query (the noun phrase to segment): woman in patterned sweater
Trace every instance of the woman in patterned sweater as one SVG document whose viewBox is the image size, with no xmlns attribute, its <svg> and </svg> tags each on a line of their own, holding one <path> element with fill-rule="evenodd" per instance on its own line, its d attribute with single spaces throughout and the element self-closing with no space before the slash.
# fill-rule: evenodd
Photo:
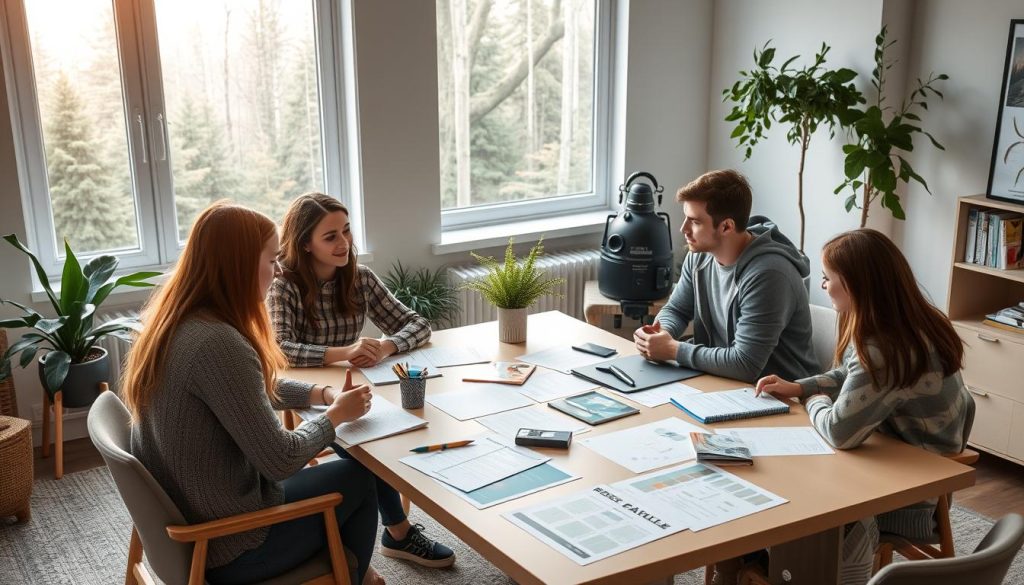
<svg viewBox="0 0 1024 585">
<path fill-rule="evenodd" d="M 758 380 L 757 392 L 804 399 L 813 426 L 830 444 L 841 449 L 852 449 L 863 443 L 875 430 L 937 454 L 961 452 L 966 442 L 965 425 L 971 398 L 960 376 L 964 345 L 946 316 L 925 299 L 903 254 L 886 236 L 870 228 L 841 233 L 822 248 L 823 287 L 840 316 L 835 357 L 836 368 L 821 375 L 790 382 L 773 375 Z M 931 538 L 936 530 L 934 515 L 936 500 L 923 502 L 848 526 L 844 548 L 843 583 L 863 583 L 869 578 L 879 530 L 917 539 Z"/>
<path fill-rule="evenodd" d="M 272 284 L 267 300 L 277 341 L 293 367 L 316 367 L 345 360 L 357 367 L 371 367 L 390 355 L 411 350 L 427 342 L 431 333 L 429 323 L 394 297 L 369 268 L 358 265 L 352 238 L 348 210 L 337 200 L 321 193 L 310 193 L 294 199 L 284 218 L 281 241 L 281 260 L 283 272 Z M 402 507 L 399 492 L 377 477 L 378 505 L 384 527 L 381 552 L 385 556 L 410 560 L 427 567 L 447 567 L 454 563 L 454 551 L 426 537 L 420 525 L 411 525 Z M 360 336 L 367 316 L 387 335 L 381 339 Z M 336 446 L 335 451 L 343 458 L 350 459 L 350 454 Z"/>
</svg>

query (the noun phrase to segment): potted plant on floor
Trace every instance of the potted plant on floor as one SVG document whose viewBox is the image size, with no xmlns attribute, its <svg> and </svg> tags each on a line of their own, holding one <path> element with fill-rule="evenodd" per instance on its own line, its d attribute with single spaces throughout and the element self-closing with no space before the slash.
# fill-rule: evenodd
<svg viewBox="0 0 1024 585">
<path fill-rule="evenodd" d="M 433 272 L 425 268 L 411 270 L 399 261 L 393 264 L 383 281 L 399 301 L 429 321 L 434 328 L 440 328 L 451 325 L 454 317 L 460 309 L 457 300 L 457 289 L 449 284 L 446 270 L 442 267 Z"/>
<path fill-rule="evenodd" d="M 537 258 L 543 253 L 543 237 L 530 250 L 524 261 L 520 264 L 513 251 L 513 241 L 511 237 L 505 252 L 504 262 L 500 263 L 492 257 L 483 257 L 471 251 L 472 256 L 489 270 L 482 279 L 467 283 L 464 287 L 481 293 L 486 300 L 496 306 L 498 310 L 499 341 L 506 343 L 520 343 L 526 340 L 527 308 L 542 296 L 549 294 L 564 296 L 556 290 L 567 281 L 562 278 L 547 278 L 544 272 L 538 269 L 536 265 Z"/>
<path fill-rule="evenodd" d="M 42 384 L 52 399 L 58 391 L 62 392 L 63 407 L 88 407 L 96 398 L 98 385 L 109 378 L 109 360 L 106 350 L 96 344 L 103 336 L 112 335 L 130 341 L 130 331 L 141 328 L 136 318 L 118 318 L 94 325 L 95 310 L 119 286 L 146 287 L 155 286 L 145 280 L 162 274 L 158 272 L 137 272 L 114 279 L 113 275 L 119 260 L 113 255 L 100 255 L 81 265 L 69 244 L 65 241 L 66 257 L 63 268 L 59 293 L 55 293 L 38 259 L 13 233 L 2 238 L 30 258 L 42 286 L 54 310 L 55 316 L 47 317 L 24 305 L 8 299 L 0 299 L 0 304 L 14 305 L 25 314 L 18 318 L 0 320 L 0 328 L 28 328 L 32 330 L 10 346 L 0 361 L 0 381 L 10 376 L 12 360 L 20 354 L 18 365 L 27 367 L 41 349 L 49 351 L 39 358 L 39 373 Z"/>
</svg>

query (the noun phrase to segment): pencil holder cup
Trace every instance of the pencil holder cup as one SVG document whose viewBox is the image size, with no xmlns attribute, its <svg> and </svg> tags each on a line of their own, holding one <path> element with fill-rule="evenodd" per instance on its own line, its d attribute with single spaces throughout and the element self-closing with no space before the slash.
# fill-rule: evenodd
<svg viewBox="0 0 1024 585">
<path fill-rule="evenodd" d="M 413 378 L 404 378 L 400 379 L 400 388 L 402 409 L 418 409 L 423 408 L 424 404 L 426 380 L 425 378 L 415 377 Z"/>
</svg>

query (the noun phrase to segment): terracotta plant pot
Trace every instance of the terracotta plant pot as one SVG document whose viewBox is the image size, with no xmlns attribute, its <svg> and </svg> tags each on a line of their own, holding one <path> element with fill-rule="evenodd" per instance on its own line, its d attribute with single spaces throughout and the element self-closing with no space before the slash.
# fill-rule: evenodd
<svg viewBox="0 0 1024 585">
<path fill-rule="evenodd" d="M 505 343 L 522 343 L 526 341 L 527 335 L 527 309 L 523 308 L 515 309 L 507 309 L 498 307 L 498 319 L 499 341 Z"/>
</svg>

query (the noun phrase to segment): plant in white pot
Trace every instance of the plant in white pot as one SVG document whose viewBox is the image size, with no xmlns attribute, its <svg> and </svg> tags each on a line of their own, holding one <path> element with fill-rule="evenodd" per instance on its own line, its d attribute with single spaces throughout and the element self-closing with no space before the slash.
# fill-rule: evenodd
<svg viewBox="0 0 1024 585">
<path fill-rule="evenodd" d="M 496 306 L 498 310 L 499 341 L 507 343 L 520 343 L 526 341 L 527 327 L 526 310 L 542 296 L 550 294 L 560 297 L 564 296 L 556 289 L 567 281 L 562 278 L 548 278 L 536 265 L 537 258 L 543 253 L 543 238 L 534 245 L 525 259 L 520 264 L 515 255 L 513 249 L 513 240 L 511 237 L 505 252 L 504 262 L 500 263 L 492 257 L 485 257 L 472 252 L 472 256 L 489 270 L 482 279 L 467 283 L 464 288 L 477 291 L 489 302 Z"/>
<path fill-rule="evenodd" d="M 95 400 L 99 383 L 109 380 L 109 360 L 106 350 L 96 345 L 104 336 L 111 335 L 130 341 L 130 332 L 141 327 L 135 318 L 117 318 L 94 325 L 95 310 L 118 286 L 149 287 L 155 286 L 145 280 L 162 274 L 158 272 L 137 272 L 114 279 L 113 275 L 118 263 L 116 256 L 102 255 L 92 258 L 82 267 L 70 246 L 65 242 L 66 257 L 63 268 L 59 293 L 55 293 L 36 255 L 22 244 L 13 233 L 2 238 L 31 259 L 41 284 L 54 310 L 55 316 L 47 318 L 29 307 L 11 300 L 0 299 L 0 304 L 14 305 L 25 314 L 18 318 L 0 320 L 1 328 L 31 328 L 0 357 L 0 381 L 10 376 L 12 360 L 20 354 L 18 365 L 27 368 L 41 348 L 50 350 L 39 359 L 39 373 L 42 384 L 52 398 L 60 390 L 64 407 L 86 407 Z"/>
</svg>

